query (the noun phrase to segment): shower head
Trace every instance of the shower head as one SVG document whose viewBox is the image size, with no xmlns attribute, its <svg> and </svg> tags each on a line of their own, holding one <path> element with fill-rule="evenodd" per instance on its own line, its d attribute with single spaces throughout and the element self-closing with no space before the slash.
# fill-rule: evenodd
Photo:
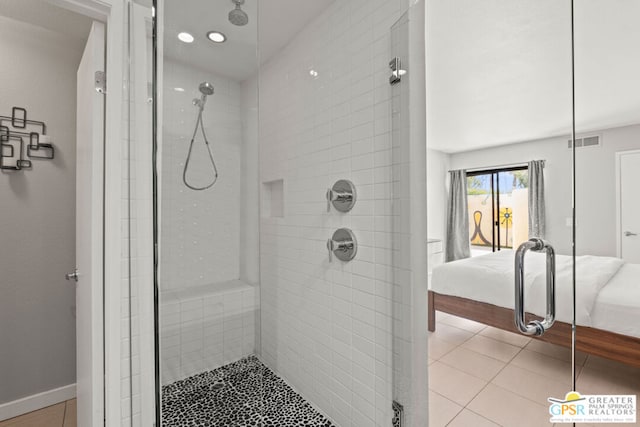
<svg viewBox="0 0 640 427">
<path fill-rule="evenodd" d="M 237 26 L 243 26 L 247 24 L 249 19 L 247 14 L 243 11 L 242 11 L 240 5 L 244 4 L 245 0 L 232 0 L 233 3 L 235 3 L 235 9 L 229 12 L 228 18 L 231 23 Z"/>
<path fill-rule="evenodd" d="M 193 99 L 193 104 L 202 110 L 206 103 L 207 96 L 214 94 L 214 86 L 208 82 L 202 82 L 199 86 L 199 90 L 202 94 L 199 100 L 198 98 Z"/>
<path fill-rule="evenodd" d="M 214 93 L 214 89 L 213 85 L 207 82 L 203 82 L 199 85 L 199 89 L 201 93 L 205 96 L 211 95 Z"/>
</svg>

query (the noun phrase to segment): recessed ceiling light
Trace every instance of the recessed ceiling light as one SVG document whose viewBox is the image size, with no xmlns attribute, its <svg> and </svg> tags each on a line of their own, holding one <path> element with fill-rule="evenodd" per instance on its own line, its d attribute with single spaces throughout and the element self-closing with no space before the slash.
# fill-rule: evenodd
<svg viewBox="0 0 640 427">
<path fill-rule="evenodd" d="M 178 34 L 178 39 L 183 42 L 186 43 L 191 43 L 194 41 L 194 37 L 190 34 L 186 32 L 182 32 Z"/>
<path fill-rule="evenodd" d="M 207 35 L 208 39 L 216 43 L 221 43 L 225 41 L 226 41 L 226 36 L 222 33 L 218 31 L 211 31 L 207 33 Z"/>
</svg>

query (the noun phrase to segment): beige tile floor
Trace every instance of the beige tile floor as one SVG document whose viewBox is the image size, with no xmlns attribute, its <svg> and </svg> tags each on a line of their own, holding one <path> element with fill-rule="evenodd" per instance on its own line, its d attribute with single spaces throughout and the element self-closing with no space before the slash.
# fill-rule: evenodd
<svg viewBox="0 0 640 427">
<path fill-rule="evenodd" d="M 68 401 L 47 407 L 24 415 L 0 422 L 0 427 L 76 427 L 76 398 Z"/>
<path fill-rule="evenodd" d="M 550 427 L 547 397 L 563 397 L 571 388 L 570 351 L 565 348 L 487 326 L 468 320 L 438 312 L 436 332 L 429 333 L 430 427 L 482 427 L 486 426 L 521 427 Z M 640 368 L 635 368 L 583 353 L 577 353 L 577 391 L 584 394 L 640 394 Z M 606 426 L 615 424 L 593 424 L 599 426 Z"/>
</svg>

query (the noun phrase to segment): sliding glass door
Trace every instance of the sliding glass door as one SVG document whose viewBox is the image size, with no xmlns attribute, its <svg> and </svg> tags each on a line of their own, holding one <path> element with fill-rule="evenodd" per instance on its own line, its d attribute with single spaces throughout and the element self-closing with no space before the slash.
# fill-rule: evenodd
<svg viewBox="0 0 640 427">
<path fill-rule="evenodd" d="M 437 241 L 444 247 L 446 262 L 432 262 L 429 266 L 429 327 L 430 425 L 477 425 L 546 426 L 574 388 L 573 339 L 573 150 L 567 146 L 573 130 L 572 77 L 572 5 L 570 1 L 535 0 L 480 2 L 457 0 L 447 2 L 427 1 L 427 95 L 428 231 L 432 253 L 438 251 Z M 465 176 L 466 189 L 458 177 Z"/>
<path fill-rule="evenodd" d="M 495 252 L 505 248 L 511 249 L 518 246 L 528 239 L 528 172 L 526 166 L 514 166 L 507 168 L 467 172 L 467 196 L 469 219 L 469 231 L 472 256 L 484 254 L 489 251 Z"/>
</svg>

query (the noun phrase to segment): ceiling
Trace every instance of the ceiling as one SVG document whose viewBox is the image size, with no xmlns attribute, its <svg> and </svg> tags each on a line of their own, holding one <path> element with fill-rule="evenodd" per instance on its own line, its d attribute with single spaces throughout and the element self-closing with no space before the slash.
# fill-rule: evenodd
<svg viewBox="0 0 640 427">
<path fill-rule="evenodd" d="M 41 0 L 0 0 L 0 15 L 33 25 L 38 26 L 68 37 L 74 42 L 83 46 L 88 36 L 92 21 L 88 18 L 84 16 L 53 5 Z"/>
<path fill-rule="evenodd" d="M 335 0 L 261 0 L 258 8 L 258 0 L 246 0 L 242 8 L 249 16 L 249 22 L 246 26 L 238 27 L 228 22 L 228 14 L 236 5 L 230 0 L 165 0 L 164 18 L 160 16 L 164 24 L 164 52 L 166 57 L 202 69 L 209 70 L 241 82 L 256 73 L 258 66 L 258 51 L 261 63 L 266 62 L 272 55 L 281 49 L 303 28 Z M 227 42 L 220 44 L 214 44 L 206 39 L 206 33 L 212 30 L 222 31 L 227 37 Z M 194 43 L 186 44 L 178 41 L 177 34 L 183 31 L 191 33 L 196 39 Z"/>
<path fill-rule="evenodd" d="M 571 58 L 571 13 L 569 0 L 461 0 L 449 1 L 427 0 L 427 127 L 429 147 L 447 152 L 457 152 L 505 144 L 570 134 L 572 121 Z M 582 0 L 575 3 L 575 43 L 576 129 L 578 133 L 640 122 L 640 0 Z"/>
</svg>

